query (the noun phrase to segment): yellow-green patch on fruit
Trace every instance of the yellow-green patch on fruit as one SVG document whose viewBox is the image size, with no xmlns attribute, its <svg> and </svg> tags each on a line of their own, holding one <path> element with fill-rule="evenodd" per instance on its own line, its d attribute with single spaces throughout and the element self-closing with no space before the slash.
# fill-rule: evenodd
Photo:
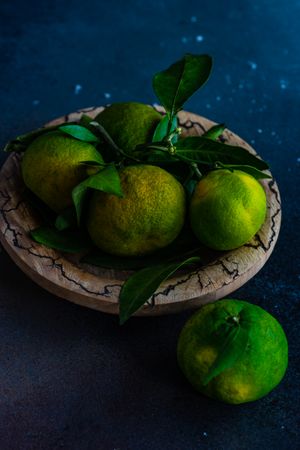
<svg viewBox="0 0 300 450">
<path fill-rule="evenodd" d="M 26 186 L 52 209 L 58 213 L 72 205 L 72 192 L 73 188 L 88 176 L 87 167 L 79 164 L 81 161 L 94 160 L 100 163 L 104 162 L 100 154 L 92 144 L 80 141 L 59 131 L 51 131 L 35 139 L 27 148 L 23 156 L 21 166 L 23 179 Z"/>
<path fill-rule="evenodd" d="M 134 102 L 126 102 L 122 103 L 115 103 L 105 108 L 105 110 L 98 114 L 95 120 L 102 125 L 114 141 L 120 148 L 128 153 L 131 153 L 137 145 L 151 142 L 155 128 L 162 118 L 162 115 L 156 111 L 153 107 L 145 104 Z"/>
<path fill-rule="evenodd" d="M 159 167 L 148 165 L 132 165 L 120 170 L 120 176 L 122 188 L 124 194 L 123 198 L 97 191 L 93 193 L 89 206 L 87 226 L 90 235 L 94 243 L 101 249 L 112 254 L 124 256 L 142 255 L 151 253 L 170 244 L 178 235 L 182 228 L 185 218 L 185 193 L 181 184 L 169 173 Z"/>
<path fill-rule="evenodd" d="M 208 396 L 229 403 L 239 404 L 256 400 L 264 396 L 277 386 L 285 374 L 288 362 L 288 343 L 284 332 L 278 321 L 262 308 L 244 301 L 228 299 L 205 305 L 190 318 L 183 328 L 179 337 L 177 349 L 178 363 L 185 376 L 195 389 Z M 218 358 L 224 354 L 231 358 L 231 364 L 211 379 L 208 378 Z M 228 335 L 234 331 L 232 340 L 228 340 Z M 233 350 L 238 358 L 234 361 L 234 353 L 229 354 Z M 226 342 L 230 348 L 226 348 Z"/>
<path fill-rule="evenodd" d="M 266 215 L 266 194 L 261 184 L 252 176 L 242 171 L 238 170 L 231 171 L 225 169 L 215 170 L 210 172 L 199 181 L 192 196 L 190 207 L 190 220 L 192 228 L 196 236 L 204 245 L 217 250 L 230 250 L 241 246 L 250 240 L 257 232 L 261 227 L 264 222 Z"/>
</svg>

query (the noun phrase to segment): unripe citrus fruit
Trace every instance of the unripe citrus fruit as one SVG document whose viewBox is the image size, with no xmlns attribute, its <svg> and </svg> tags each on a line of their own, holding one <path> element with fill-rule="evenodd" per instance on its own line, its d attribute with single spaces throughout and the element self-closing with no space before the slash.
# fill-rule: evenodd
<svg viewBox="0 0 300 450">
<path fill-rule="evenodd" d="M 115 103 L 109 106 L 94 119 L 101 124 L 119 147 L 128 153 L 132 152 L 138 144 L 143 144 L 149 142 L 151 142 L 154 131 L 157 125 L 162 118 L 161 114 L 156 111 L 153 107 L 141 103 L 131 102 L 123 103 Z"/>
<path fill-rule="evenodd" d="M 199 391 L 210 397 L 218 399 L 228 403 L 243 403 L 253 401 L 264 396 L 277 386 L 285 374 L 288 361 L 288 346 L 285 334 L 277 320 L 263 309 L 248 302 L 228 299 L 219 301 L 204 306 L 189 319 L 182 330 L 178 342 L 177 353 L 179 365 L 189 382 Z"/>
<path fill-rule="evenodd" d="M 211 248 L 218 250 L 230 250 L 241 246 L 250 240 L 257 232 L 261 227 L 264 222 L 266 214 L 266 197 L 265 192 L 261 184 L 252 176 L 242 171 L 236 170 L 232 171 L 224 169 L 216 170 L 210 172 L 200 180 L 196 187 L 191 200 L 190 209 L 190 220 L 193 231 L 199 240 L 204 244 Z"/>
<path fill-rule="evenodd" d="M 87 171 L 85 166 L 79 164 L 79 162 L 89 160 L 95 160 L 102 164 L 103 160 L 100 154 L 93 145 L 78 140 L 59 131 L 52 131 L 37 138 L 28 146 L 24 154 L 21 166 L 23 179 L 26 186 L 52 209 L 58 213 L 72 205 L 72 199 L 71 195 L 73 188 L 88 176 Z"/>
<path fill-rule="evenodd" d="M 169 244 L 177 237 L 183 225 L 185 218 L 185 193 L 181 184 L 169 173 L 159 167 L 148 165 L 132 165 L 120 170 L 120 176 L 122 188 L 124 194 L 123 198 L 97 191 L 93 193 L 89 207 L 87 225 L 89 233 L 94 243 L 101 249 L 112 254 L 124 256 L 148 254 Z"/>
</svg>

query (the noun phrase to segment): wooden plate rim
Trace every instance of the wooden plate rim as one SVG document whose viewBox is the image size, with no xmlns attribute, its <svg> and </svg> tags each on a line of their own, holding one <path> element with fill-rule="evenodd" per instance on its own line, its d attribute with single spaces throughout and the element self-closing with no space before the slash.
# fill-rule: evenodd
<svg viewBox="0 0 300 450">
<path fill-rule="evenodd" d="M 102 311 L 117 314 L 119 293 L 127 272 L 100 269 L 100 275 L 86 270 L 87 266 L 71 260 L 61 253 L 32 242 L 28 235 L 27 222 L 31 228 L 36 223 L 21 194 L 22 181 L 20 179 L 20 156 L 11 153 L 2 167 L 0 173 L 0 241 L 15 263 L 34 281 L 55 295 L 81 305 Z M 148 302 L 138 311 L 137 315 L 154 315 L 167 314 L 198 306 L 225 296 L 240 287 L 261 269 L 273 251 L 279 233 L 281 220 L 281 206 L 279 190 L 275 180 L 271 179 L 262 182 L 266 191 L 268 206 L 267 219 L 261 230 L 247 245 L 221 255 L 212 263 L 189 272 L 181 273 L 164 282 Z M 189 134 L 201 134 L 215 123 L 207 119 L 189 112 L 181 111 L 179 115 L 180 126 Z M 46 126 L 78 120 L 83 112 L 93 118 L 105 107 L 91 107 L 69 114 L 49 122 Z M 226 142 L 244 146 L 249 152 L 256 154 L 254 149 L 237 135 L 226 129 L 222 137 Z M 163 111 L 158 105 L 156 109 Z"/>
</svg>

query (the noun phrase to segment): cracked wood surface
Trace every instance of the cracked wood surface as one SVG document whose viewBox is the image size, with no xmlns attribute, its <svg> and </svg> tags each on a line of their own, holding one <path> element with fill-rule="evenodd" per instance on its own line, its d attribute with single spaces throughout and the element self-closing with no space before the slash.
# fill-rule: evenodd
<svg viewBox="0 0 300 450">
<path fill-rule="evenodd" d="M 3 246 L 17 265 L 33 280 L 41 286 L 57 296 L 87 307 L 114 314 L 118 314 L 118 298 L 121 287 L 130 272 L 103 269 L 78 262 L 78 258 L 45 247 L 36 243 L 30 239 L 28 232 L 40 225 L 38 216 L 23 198 L 24 187 L 20 173 L 20 155 L 11 153 L 0 171 L 0 239 Z M 154 315 L 167 314 L 199 306 L 226 296 L 241 286 L 257 273 L 264 265 L 272 252 L 279 234 L 281 215 L 280 196 L 276 182 L 272 179 L 262 181 L 267 196 L 268 206 L 266 221 L 257 235 L 248 243 L 238 249 L 225 253 L 211 252 L 207 263 L 191 271 L 183 270 L 162 284 L 148 302 L 138 311 L 136 315 Z M 194 114 L 182 111 L 179 115 L 179 122 L 184 135 L 199 135 L 216 123 Z M 78 120 L 83 112 L 93 118 L 104 108 L 93 106 L 51 121 L 46 125 L 52 125 Z M 243 146 L 255 155 L 254 149 L 232 132 L 226 129 L 221 137 L 222 142 Z"/>
</svg>

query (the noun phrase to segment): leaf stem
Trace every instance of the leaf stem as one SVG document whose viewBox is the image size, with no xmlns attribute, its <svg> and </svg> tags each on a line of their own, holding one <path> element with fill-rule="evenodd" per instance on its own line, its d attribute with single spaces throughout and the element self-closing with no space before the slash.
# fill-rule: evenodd
<svg viewBox="0 0 300 450">
<path fill-rule="evenodd" d="M 168 123 L 167 132 L 167 138 L 168 140 L 171 133 L 172 127 L 172 126 L 174 118 L 175 115 L 173 113 L 169 113 L 171 114 L 168 114 L 169 119 Z"/>
<path fill-rule="evenodd" d="M 147 149 L 151 149 L 158 150 L 164 152 L 168 152 L 168 148 L 164 146 L 155 145 L 149 144 L 151 145 L 147 146 Z"/>
<path fill-rule="evenodd" d="M 108 145 L 114 149 L 117 154 L 117 155 L 121 155 L 129 159 L 131 159 L 137 162 L 141 162 L 136 158 L 128 154 L 118 147 L 117 145 L 110 136 L 102 125 L 95 121 L 91 121 L 89 125 L 92 126 L 98 130 L 105 141 Z"/>
<path fill-rule="evenodd" d="M 190 165 L 194 173 L 197 177 L 199 179 L 201 179 L 203 175 L 202 174 L 199 169 L 197 163 L 191 163 L 191 165 Z"/>
</svg>

